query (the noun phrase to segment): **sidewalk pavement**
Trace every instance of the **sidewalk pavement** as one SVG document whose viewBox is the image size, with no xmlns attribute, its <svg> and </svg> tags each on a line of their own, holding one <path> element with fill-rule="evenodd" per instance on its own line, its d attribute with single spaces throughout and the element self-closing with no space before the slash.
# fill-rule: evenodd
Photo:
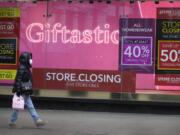
<svg viewBox="0 0 180 135">
<path fill-rule="evenodd" d="M 148 114 L 122 113 L 98 112 L 73 111 L 59 110 L 37 110 L 42 118 L 48 122 L 48 124 L 41 128 L 37 128 L 33 122 L 28 112 L 24 111 L 20 112 L 19 118 L 17 122 L 17 128 L 11 130 L 8 126 L 8 122 L 11 111 L 10 109 L 5 109 L 0 108 L 0 135 L 179 135 L 180 131 L 180 115 L 170 115 Z"/>
</svg>

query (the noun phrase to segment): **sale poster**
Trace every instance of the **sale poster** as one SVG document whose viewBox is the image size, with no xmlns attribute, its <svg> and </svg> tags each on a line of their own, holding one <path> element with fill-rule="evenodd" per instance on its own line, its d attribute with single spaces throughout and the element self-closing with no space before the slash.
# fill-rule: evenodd
<svg viewBox="0 0 180 135">
<path fill-rule="evenodd" d="M 0 63 L 3 64 L 12 65 L 16 64 L 16 60 L 17 44 L 17 39 L 15 38 L 0 38 Z"/>
<path fill-rule="evenodd" d="M 155 23 L 154 19 L 131 19 L 124 18 L 120 19 L 120 40 L 121 38 L 120 47 L 120 66 L 119 64 L 120 69 L 124 70 L 131 70 L 133 71 L 146 73 L 149 72 L 149 73 L 153 72 L 153 61 L 154 55 L 153 57 L 154 51 L 154 47 L 153 49 L 154 43 L 154 31 Z"/>
<path fill-rule="evenodd" d="M 152 37 L 143 37 L 127 36 L 129 37 L 123 37 L 122 40 L 123 47 L 122 45 L 122 50 L 124 53 L 123 57 L 122 58 L 122 65 L 152 65 Z"/>
<path fill-rule="evenodd" d="M 46 69 L 36 68 L 34 69 L 33 70 L 33 76 L 36 76 L 33 81 L 34 88 L 55 89 L 60 89 L 75 90 L 88 91 L 86 90 L 95 91 L 105 91 L 118 92 L 122 92 L 135 93 L 135 73 L 131 72 L 125 72 L 121 73 L 120 71 L 96 70 L 90 70 L 70 69 Z"/>
<path fill-rule="evenodd" d="M 16 74 L 16 70 L 18 63 L 18 56 L 19 40 L 20 22 L 20 12 L 19 8 L 0 8 L 0 84 L 4 79 L 7 83 L 7 80 L 14 80 Z"/>
<path fill-rule="evenodd" d="M 157 13 L 157 32 L 156 37 L 157 35 L 156 48 L 156 56 L 157 60 L 156 65 L 156 85 L 173 85 L 179 86 L 180 84 L 179 73 L 180 75 L 180 24 L 180 15 L 179 17 L 180 8 L 158 8 Z M 171 79 L 174 78 L 176 79 Z"/>
<path fill-rule="evenodd" d="M 176 72 L 176 71 L 180 70 L 180 41 L 175 41 L 171 40 L 167 41 L 163 40 L 165 41 L 159 41 L 158 46 L 158 52 L 159 56 L 158 56 L 160 59 L 158 65 L 158 69 L 161 70 L 172 70 Z"/>
</svg>

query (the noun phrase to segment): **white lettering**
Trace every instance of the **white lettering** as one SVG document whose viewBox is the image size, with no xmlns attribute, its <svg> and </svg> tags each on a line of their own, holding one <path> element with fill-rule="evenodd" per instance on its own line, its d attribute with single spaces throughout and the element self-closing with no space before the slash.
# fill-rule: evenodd
<svg viewBox="0 0 180 135">
<path fill-rule="evenodd" d="M 119 44 L 119 30 L 115 30 L 111 32 L 110 31 L 110 24 L 105 24 L 103 27 L 97 26 L 94 30 L 86 29 L 83 31 L 81 31 L 77 29 L 71 29 L 73 30 L 67 29 L 67 27 L 66 26 L 62 26 L 62 24 L 60 23 L 55 23 L 54 25 L 48 24 L 50 23 L 45 24 L 39 23 L 33 23 L 29 25 L 26 30 L 26 36 L 29 41 L 35 43 L 43 43 L 41 42 L 50 43 L 54 43 L 61 42 L 64 44 L 68 43 L 79 44 L 83 43 L 84 44 L 89 44 L 94 42 L 97 44 L 107 44 L 111 43 L 115 44 Z"/>
<path fill-rule="evenodd" d="M 60 73 L 62 72 L 57 73 L 51 72 L 47 72 L 46 75 L 46 80 L 49 81 L 51 80 L 60 81 L 77 82 L 80 81 L 78 82 L 83 82 L 100 83 L 121 83 L 121 75 L 117 74 L 116 75 L 108 74 L 97 74 L 93 73 L 89 75 L 85 73 L 81 73 L 77 75 L 76 73 Z"/>
<path fill-rule="evenodd" d="M 34 43 L 38 43 L 43 42 L 44 38 L 44 34 L 43 31 L 44 29 L 43 24 L 39 23 L 33 23 L 29 25 L 26 30 L 26 36 L 28 40 Z M 36 38 L 32 36 L 33 32 L 32 34 L 32 29 L 37 29 L 38 28 L 42 31 L 39 32 L 35 32 L 37 33 L 33 35 L 37 37 Z"/>
<path fill-rule="evenodd" d="M 66 81 L 76 81 L 76 74 L 74 73 L 57 73 L 47 72 L 46 75 L 46 80 L 50 81 L 51 80 Z"/>
</svg>

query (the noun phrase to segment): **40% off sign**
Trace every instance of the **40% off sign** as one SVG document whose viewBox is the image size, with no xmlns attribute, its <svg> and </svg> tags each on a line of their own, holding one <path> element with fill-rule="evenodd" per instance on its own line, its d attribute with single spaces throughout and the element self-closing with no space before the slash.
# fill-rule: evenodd
<svg viewBox="0 0 180 135">
<path fill-rule="evenodd" d="M 122 53 L 123 51 L 122 58 L 122 64 L 125 65 L 151 65 L 152 63 L 152 43 L 151 38 L 147 38 L 135 39 L 133 38 L 129 39 L 131 38 L 127 39 L 128 38 L 124 39 L 127 40 L 121 45 L 123 45 L 122 48 Z"/>
</svg>

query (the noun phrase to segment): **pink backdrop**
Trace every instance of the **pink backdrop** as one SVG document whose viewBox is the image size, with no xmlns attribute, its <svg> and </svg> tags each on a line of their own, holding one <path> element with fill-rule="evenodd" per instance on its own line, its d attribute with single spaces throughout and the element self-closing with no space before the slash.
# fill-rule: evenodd
<svg viewBox="0 0 180 135">
<path fill-rule="evenodd" d="M 42 16 L 46 14 L 46 3 L 42 2 L 38 2 L 37 4 L 24 4 L 20 5 L 21 9 L 21 38 L 20 42 L 21 46 L 21 50 L 31 50 L 33 53 L 34 67 L 53 68 L 89 69 L 106 70 L 118 70 L 118 52 L 119 44 L 118 42 L 115 44 L 109 39 L 108 43 L 99 43 L 95 42 L 94 36 L 90 43 L 75 43 L 69 42 L 65 43 L 61 41 L 61 37 L 59 35 L 58 41 L 54 43 L 50 39 L 50 42 L 45 42 L 43 41 L 39 43 L 33 43 L 28 40 L 25 34 L 28 26 L 33 23 L 50 24 L 50 31 L 56 23 L 60 23 L 64 27 L 70 30 L 78 30 L 82 32 L 86 30 L 95 30 L 98 26 L 100 30 L 108 30 L 110 34 L 114 31 L 118 32 L 119 24 L 119 19 L 123 14 L 127 14 L 130 17 L 139 17 L 139 12 L 133 12 L 132 9 L 138 11 L 138 7 L 135 3 L 130 10 L 129 4 L 125 5 L 119 2 L 115 3 L 109 5 L 105 3 L 103 4 L 95 3 L 97 4 L 91 4 L 87 3 L 83 4 L 75 3 L 71 4 L 67 4 L 67 2 L 53 2 L 49 3 L 49 7 L 48 12 L 51 16 L 47 18 Z M 40 28 L 34 29 L 30 32 L 35 37 L 36 33 Z M 116 34 L 117 42 L 119 39 L 118 33 Z M 110 28 L 104 28 L 106 23 Z M 103 39 L 103 33 L 100 38 Z M 124 9 L 127 12 L 123 13 Z"/>
<path fill-rule="evenodd" d="M 99 28 L 102 30 L 107 30 L 111 33 L 119 29 L 119 17 L 140 18 L 156 18 L 156 7 L 180 7 L 180 2 L 175 2 L 172 4 L 168 2 L 160 2 L 160 4 L 154 4 L 154 2 L 145 2 L 143 3 L 137 2 L 134 4 L 129 4 L 129 2 L 124 3 L 118 2 L 113 2 L 112 4 L 100 3 L 89 4 L 88 2 L 82 4 L 76 3 L 68 4 L 65 2 L 50 2 L 48 6 L 48 11 L 49 17 L 45 17 L 47 14 L 47 2 L 39 2 L 35 4 L 31 3 L 17 3 L 19 4 L 1 2 L 0 5 L 1 7 L 8 6 L 17 6 L 20 8 L 21 12 L 20 47 L 20 51 L 31 51 L 33 54 L 33 67 L 38 68 L 56 68 L 63 69 L 65 68 L 70 69 L 111 70 L 117 70 L 118 68 L 119 46 L 108 39 L 106 39 L 110 41 L 107 43 L 103 43 L 97 44 L 93 39 L 91 43 L 83 44 L 85 43 L 64 43 L 60 41 L 56 42 L 57 43 L 43 41 L 38 43 L 34 43 L 28 40 L 26 34 L 27 29 L 30 24 L 35 23 L 42 24 L 42 26 L 49 25 L 47 29 L 43 29 L 45 33 L 48 30 L 52 30 L 55 23 L 59 23 L 63 26 L 70 30 L 78 30 L 82 32 L 86 30 L 93 30 Z M 154 75 L 148 74 L 137 74 L 136 81 L 136 89 L 156 89 L 154 82 Z M 37 39 L 37 32 L 43 31 L 38 27 L 34 27 L 31 32 L 32 37 Z M 167 87 L 164 89 L 180 89 L 177 87 Z M 109 28 L 105 28 L 105 24 L 109 24 Z M 116 39 L 120 38 L 116 34 Z"/>
</svg>

